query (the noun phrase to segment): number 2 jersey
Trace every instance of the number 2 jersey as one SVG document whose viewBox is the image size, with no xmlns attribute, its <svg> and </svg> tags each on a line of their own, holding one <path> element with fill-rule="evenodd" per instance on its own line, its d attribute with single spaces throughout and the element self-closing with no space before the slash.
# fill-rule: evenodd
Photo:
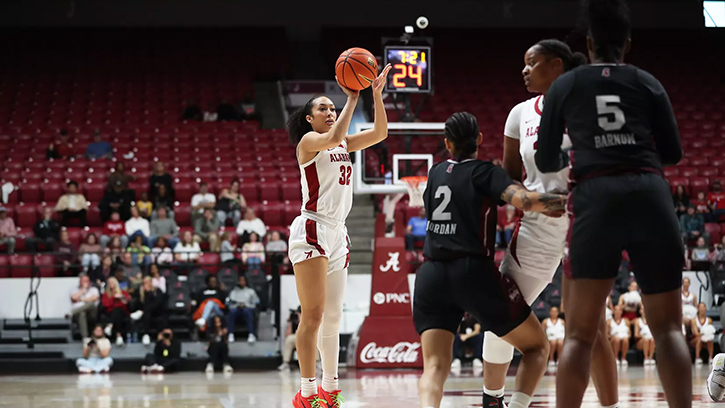
<svg viewBox="0 0 725 408">
<path fill-rule="evenodd" d="M 423 254 L 432 261 L 445 261 L 469 256 L 480 257 L 493 257 L 494 251 L 497 217 L 497 206 L 502 203 L 500 197 L 507 187 L 514 183 L 503 169 L 488 162 L 474 159 L 460 161 L 450 160 L 438 163 L 430 169 L 426 189 L 423 196 L 426 210 L 427 231 Z"/>
<path fill-rule="evenodd" d="M 579 182 L 594 177 L 617 174 L 650 172 L 662 175 L 662 165 L 676 164 L 682 156 L 682 152 L 676 120 L 667 93 L 659 81 L 647 72 L 630 65 L 622 64 L 594 64 L 579 67 L 562 75 L 553 83 L 548 92 L 539 130 L 539 139 L 535 160 L 538 168 L 544 172 L 555 172 L 569 165 L 573 182 Z M 572 143 L 572 148 L 566 155 L 560 148 L 565 128 Z"/>
</svg>

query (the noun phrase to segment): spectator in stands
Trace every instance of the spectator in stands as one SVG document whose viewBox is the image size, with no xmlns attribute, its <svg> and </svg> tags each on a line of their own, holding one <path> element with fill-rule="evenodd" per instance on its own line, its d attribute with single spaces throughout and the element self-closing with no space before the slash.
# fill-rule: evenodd
<svg viewBox="0 0 725 408">
<path fill-rule="evenodd" d="M 112 159 L 113 155 L 113 150 L 111 144 L 103 139 L 101 133 L 97 130 L 95 130 L 93 136 L 93 142 L 89 144 L 86 150 L 85 155 L 87 159 Z"/>
<path fill-rule="evenodd" d="M 685 277 L 682 281 L 682 286 L 681 290 L 683 321 L 689 326 L 692 320 L 696 317 L 697 313 L 697 295 L 691 292 L 690 291 L 691 282 L 689 278 Z"/>
<path fill-rule="evenodd" d="M 285 340 L 283 350 L 283 363 L 277 369 L 281 371 L 289 369 L 289 364 L 291 361 L 293 353 L 296 347 L 296 332 L 299 326 L 301 310 L 301 306 L 296 310 L 291 310 L 290 315 L 287 320 L 287 327 L 285 333 Z"/>
<path fill-rule="evenodd" d="M 705 222 L 717 222 L 717 220 L 713 221 L 713 217 L 711 213 L 711 210 L 706 197 L 705 192 L 701 191 L 697 194 L 697 199 L 691 201 L 691 203 L 695 208 L 697 214 L 700 214 Z"/>
<path fill-rule="evenodd" d="M 57 242 L 54 250 L 55 254 L 55 263 L 61 266 L 63 273 L 67 275 L 72 268 L 76 268 L 78 264 L 76 263 L 77 259 L 77 247 L 70 241 L 68 232 L 66 229 L 62 229 L 59 238 L 59 242 Z"/>
<path fill-rule="evenodd" d="M 102 253 L 102 246 L 98 243 L 96 235 L 93 233 L 89 233 L 86 237 L 85 243 L 81 244 L 78 250 L 81 263 L 84 272 L 87 272 L 100 266 L 101 264 L 100 254 Z"/>
<path fill-rule="evenodd" d="M 115 278 L 118 285 L 121 290 L 128 291 L 131 287 L 131 281 L 127 278 L 126 269 L 119 262 L 119 264 L 114 271 L 113 277 Z M 136 272 L 132 271 L 131 273 Z"/>
<path fill-rule="evenodd" d="M 128 281 L 128 287 L 124 288 L 131 294 L 135 294 L 142 281 L 142 273 L 141 269 L 134 261 L 134 254 L 130 252 L 124 252 L 120 258 L 122 260 L 119 264 L 120 269 L 122 269 L 124 273 L 124 277 L 127 277 Z M 119 278 L 119 283 L 121 283 L 121 279 Z"/>
<path fill-rule="evenodd" d="M 110 241 L 107 246 L 104 250 L 104 254 L 109 255 L 115 264 L 120 260 L 121 255 L 125 252 L 122 243 L 122 237 L 118 236 L 114 236 Z"/>
<path fill-rule="evenodd" d="M 126 168 L 125 163 L 121 161 L 117 161 L 114 167 L 114 171 L 110 173 L 107 179 L 108 185 L 108 189 L 111 190 L 120 183 L 121 190 L 124 191 L 128 190 L 128 183 L 135 180 L 135 176 L 131 174 L 126 173 Z"/>
<path fill-rule="evenodd" d="M 457 334 L 454 339 L 453 350 L 453 361 L 451 365 L 452 369 L 461 368 L 461 360 L 465 355 L 465 349 L 468 348 L 472 351 L 474 358 L 473 365 L 475 370 L 483 367 L 482 359 L 483 333 L 480 324 L 469 313 L 465 313 Z"/>
<path fill-rule="evenodd" d="M 223 316 L 223 309 L 226 308 L 225 303 L 227 296 L 226 292 L 219 288 L 216 275 L 209 274 L 206 278 L 206 287 L 201 289 L 194 294 L 192 298 L 198 306 L 193 315 L 196 324 L 201 330 L 213 315 Z"/>
<path fill-rule="evenodd" d="M 192 212 L 191 211 L 192 225 L 197 218 L 201 217 L 206 209 L 211 209 L 213 210 L 216 204 L 216 197 L 212 194 L 208 192 L 208 187 L 207 183 L 203 182 L 199 184 L 199 192 L 193 196 L 191 200 Z"/>
<path fill-rule="evenodd" d="M 6 208 L 1 206 L 0 207 L 0 246 L 5 245 L 7 246 L 7 254 L 14 254 L 15 250 L 17 231 L 14 222 L 12 218 L 7 217 Z"/>
<path fill-rule="evenodd" d="M 692 320 L 691 325 L 691 329 L 693 336 L 691 343 L 695 349 L 695 364 L 700 366 L 703 362 L 701 356 L 702 346 L 704 344 L 708 352 L 708 361 L 712 366 L 714 343 L 714 341 L 716 330 L 712 323 L 712 319 L 706 315 L 707 311 L 707 306 L 702 302 L 698 304 L 698 313 L 695 319 Z"/>
<path fill-rule="evenodd" d="M 655 349 L 655 344 L 653 336 L 647 322 L 644 307 L 641 310 L 641 317 L 637 319 L 633 324 L 634 328 L 634 335 L 637 349 L 643 351 L 644 357 L 644 365 L 654 365 L 655 363 L 653 357 Z"/>
<path fill-rule="evenodd" d="M 151 264 L 149 268 L 149 277 L 151 278 L 153 287 L 158 288 L 161 292 L 166 293 L 166 282 L 165 277 L 160 275 L 159 267 L 155 264 Z"/>
<path fill-rule="evenodd" d="M 126 254 L 131 254 L 131 261 L 133 265 L 137 266 L 142 265 L 144 269 L 147 267 L 151 260 L 150 257 L 151 251 L 148 246 L 143 244 L 143 240 L 141 236 L 137 235 L 133 241 L 129 245 L 126 250 Z"/>
<path fill-rule="evenodd" d="M 721 184 L 720 180 L 714 180 L 711 191 L 707 196 L 708 202 L 712 210 L 712 214 L 714 218 L 713 222 L 717 222 L 718 218 L 725 213 L 725 192 L 721 191 Z"/>
<path fill-rule="evenodd" d="M 622 307 L 623 317 L 632 323 L 637 318 L 638 312 L 641 309 L 642 299 L 641 295 L 638 289 L 638 285 L 636 281 L 631 281 L 628 286 L 628 292 L 621 295 L 617 305 Z"/>
<path fill-rule="evenodd" d="M 559 309 L 555 306 L 551 306 L 549 313 L 549 317 L 542 321 L 542 325 L 549 341 L 550 347 L 549 362 L 549 366 L 552 367 L 556 365 L 554 357 L 556 354 L 557 360 L 561 358 L 561 354 L 563 347 L 563 342 L 565 335 L 565 321 L 559 317 Z"/>
<path fill-rule="evenodd" d="M 191 231 L 185 231 L 180 242 L 174 247 L 175 258 L 180 273 L 185 273 L 192 269 L 196 264 L 201 253 L 201 250 L 198 243 L 194 241 Z"/>
<path fill-rule="evenodd" d="M 121 220 L 127 220 L 130 216 L 131 200 L 131 194 L 123 188 L 123 182 L 120 180 L 116 180 L 111 184 L 111 188 L 106 191 L 98 206 L 101 214 L 102 221 L 105 223 L 110 219 L 113 212 L 118 212 Z"/>
<path fill-rule="evenodd" d="M 265 249 L 263 244 L 259 240 L 258 235 L 253 231 L 249 236 L 249 241 L 242 246 L 242 261 L 247 267 L 249 271 L 254 270 L 262 270 L 262 265 L 265 261 Z"/>
<path fill-rule="evenodd" d="M 58 137 L 53 143 L 51 143 L 46 150 L 46 159 L 68 159 L 74 157 L 75 153 L 75 149 L 66 129 L 60 129 Z"/>
<path fill-rule="evenodd" d="M 142 372 L 157 373 L 166 373 L 178 371 L 181 361 L 181 344 L 178 340 L 174 338 L 173 332 L 170 327 L 165 327 L 157 336 L 157 341 L 153 354 L 150 353 L 146 355 L 145 362 L 141 369 Z"/>
<path fill-rule="evenodd" d="M 673 195 L 673 201 L 674 205 L 678 218 L 686 212 L 687 208 L 690 204 L 689 196 L 685 190 L 684 186 L 678 184 Z"/>
<path fill-rule="evenodd" d="M 95 323 L 97 316 L 98 305 L 100 300 L 100 294 L 97 288 L 91 284 L 91 281 L 86 274 L 82 273 L 79 276 L 79 285 L 70 289 L 71 311 L 71 319 L 78 323 L 80 332 L 84 342 L 90 338 L 88 327 L 90 323 Z"/>
<path fill-rule="evenodd" d="M 253 208 L 247 208 L 244 215 L 244 219 L 239 222 L 237 226 L 237 234 L 242 243 L 245 243 L 249 241 L 249 235 L 252 233 L 256 233 L 260 239 L 264 237 L 267 231 L 267 228 L 263 221 L 257 217 Z"/>
<path fill-rule="evenodd" d="M 223 263 L 240 263 L 235 257 L 235 253 L 237 248 L 236 245 L 231 242 L 229 232 L 224 232 L 221 237 L 220 254 L 220 261 Z"/>
<path fill-rule="evenodd" d="M 127 291 L 121 289 L 116 278 L 108 278 L 106 286 L 106 290 L 102 296 L 101 301 L 104 311 L 105 321 L 108 322 L 104 330 L 107 336 L 115 339 L 117 347 L 124 345 L 124 336 L 128 333 L 129 307 L 130 297 Z"/>
<path fill-rule="evenodd" d="M 158 217 L 157 212 L 162 208 L 166 209 L 168 218 L 174 219 L 174 200 L 172 196 L 168 193 L 167 187 L 163 184 L 158 186 L 157 194 L 153 205 L 155 209 L 152 212 L 152 220 Z"/>
<path fill-rule="evenodd" d="M 165 164 L 161 161 L 156 161 L 154 164 L 153 174 L 149 177 L 149 197 L 152 202 L 156 202 L 159 195 L 159 187 L 163 185 L 166 188 L 166 192 L 170 198 L 172 203 L 171 209 L 173 206 L 173 199 L 174 195 L 173 182 L 173 178 L 166 170 Z"/>
<path fill-rule="evenodd" d="M 228 330 L 224 325 L 223 320 L 220 315 L 215 315 L 210 322 L 210 326 L 207 330 L 207 350 L 209 358 L 205 371 L 209 374 L 212 374 L 216 368 L 222 367 L 224 374 L 231 374 L 233 370 L 229 363 L 229 350 L 227 340 Z"/>
<path fill-rule="evenodd" d="M 720 243 L 714 245 L 715 254 L 713 262 L 715 266 L 715 271 L 722 272 L 725 268 L 725 235 L 723 235 Z"/>
<path fill-rule="evenodd" d="M 247 340 L 249 344 L 256 342 L 256 328 L 254 312 L 257 306 L 260 302 L 258 295 L 253 289 L 247 286 L 246 278 L 243 275 L 238 277 L 238 284 L 229 294 L 227 305 L 229 312 L 227 316 L 228 320 L 229 340 L 230 343 L 235 341 L 234 331 L 236 320 L 241 316 L 244 320 L 246 324 L 248 336 Z"/>
<path fill-rule="evenodd" d="M 153 261 L 153 263 L 160 265 L 171 265 L 174 261 L 174 255 L 172 249 L 168 246 L 165 238 L 162 236 L 155 241 L 155 245 L 151 250 Z M 178 243 L 178 239 L 176 242 Z"/>
<path fill-rule="evenodd" d="M 49 207 L 44 208 L 43 218 L 36 223 L 33 228 L 34 237 L 26 238 L 26 245 L 28 250 L 33 253 L 36 253 L 38 249 L 38 244 L 42 245 L 46 251 L 52 251 L 59 236 L 60 226 L 53 218 L 53 208 Z"/>
<path fill-rule="evenodd" d="M 130 242 L 134 241 L 137 236 L 141 236 L 143 241 L 144 245 L 148 245 L 148 239 L 151 235 L 149 221 L 141 217 L 137 207 L 133 206 L 131 209 L 131 218 L 128 219 L 125 224 L 125 230 Z"/>
<path fill-rule="evenodd" d="M 251 120 L 261 121 L 262 117 L 256 109 L 256 104 L 251 94 L 250 93 L 246 93 L 244 98 L 240 104 L 239 109 L 239 118 L 244 121 Z"/>
<path fill-rule="evenodd" d="M 125 234 L 125 223 L 121 220 L 120 215 L 116 210 L 110 214 L 110 219 L 104 223 L 102 234 L 99 241 L 101 246 L 105 248 L 108 247 L 108 243 L 116 236 L 120 239 L 119 243 L 122 249 L 128 245 L 128 238 Z"/>
<path fill-rule="evenodd" d="M 210 252 L 219 252 L 220 246 L 218 232 L 221 226 L 219 219 L 215 217 L 211 209 L 204 210 L 204 218 L 198 218 L 194 225 L 194 241 L 198 243 L 208 242 L 210 247 Z"/>
<path fill-rule="evenodd" d="M 103 373 L 108 372 L 113 364 L 113 360 L 110 356 L 111 346 L 111 342 L 104 336 L 104 332 L 102 326 L 98 325 L 93 328 L 92 338 L 84 340 L 82 358 L 76 359 L 76 365 L 78 368 L 79 373 Z"/>
<path fill-rule="evenodd" d="M 136 202 L 136 206 L 138 207 L 140 215 L 144 218 L 151 219 L 153 213 L 154 205 L 148 198 L 148 192 L 142 192 L 140 200 Z"/>
<path fill-rule="evenodd" d="M 209 106 L 207 110 L 203 112 L 203 121 L 206 122 L 213 122 L 217 121 L 218 115 L 215 108 L 213 104 L 209 104 Z"/>
<path fill-rule="evenodd" d="M 231 218 L 233 221 L 233 225 L 238 225 L 241 219 L 242 210 L 246 208 L 247 204 L 245 198 L 239 193 L 240 185 L 239 180 L 234 180 L 230 183 L 230 187 L 223 189 L 216 204 L 217 216 L 222 226 L 225 225 L 227 218 Z"/>
<path fill-rule="evenodd" d="M 182 115 L 182 120 L 202 121 L 203 117 L 203 113 L 197 103 L 191 100 L 187 102 L 187 106 L 184 111 Z"/>
<path fill-rule="evenodd" d="M 269 239 L 267 243 L 266 250 L 270 255 L 271 261 L 286 265 L 289 264 L 289 260 L 287 256 L 288 247 L 286 242 L 282 240 L 279 231 L 271 231 Z"/>
<path fill-rule="evenodd" d="M 217 113 L 217 120 L 221 122 L 222 121 L 237 121 L 238 117 L 237 113 L 234 107 L 231 103 L 226 100 L 222 100 L 216 111 Z"/>
<path fill-rule="evenodd" d="M 69 226 L 71 218 L 79 220 L 81 228 L 87 226 L 86 215 L 88 205 L 85 197 L 77 192 L 78 184 L 74 181 L 69 181 L 67 184 L 67 192 L 59 198 L 54 211 L 61 213 L 62 219 L 62 226 Z"/>
<path fill-rule="evenodd" d="M 692 249 L 690 259 L 690 269 L 698 271 L 709 271 L 710 267 L 710 262 L 708 258 L 710 250 L 709 250 L 703 237 L 699 237 L 696 242 L 696 246 Z"/>
<path fill-rule="evenodd" d="M 425 207 L 420 207 L 418 216 L 412 217 L 408 221 L 406 229 L 405 241 L 406 245 L 406 250 L 411 251 L 415 249 L 415 243 L 425 241 L 426 233 L 427 220 L 426 218 Z"/>
<path fill-rule="evenodd" d="M 520 218 L 517 215 L 515 207 L 507 204 L 505 211 L 505 217 L 498 217 L 497 232 L 497 245 L 500 247 L 506 247 L 510 243 L 515 229 Z"/>
<path fill-rule="evenodd" d="M 140 322 L 137 332 L 142 335 L 142 341 L 143 345 L 150 345 L 150 337 L 149 333 L 158 333 L 159 328 L 166 327 L 167 321 L 166 302 L 166 298 L 163 292 L 153 285 L 152 278 L 149 276 L 143 278 L 142 285 L 134 299 L 133 306 L 134 312 L 130 314 L 131 320 Z"/>
<path fill-rule="evenodd" d="M 683 239 L 686 243 L 691 240 L 695 240 L 701 237 L 705 237 L 704 222 L 702 215 L 695 213 L 695 207 L 691 204 L 687 209 L 687 213 L 682 215 L 680 218 L 680 223 Z"/>
<path fill-rule="evenodd" d="M 623 312 L 623 308 L 620 304 L 614 307 L 612 319 L 608 320 L 607 325 L 609 332 L 609 338 L 612 349 L 617 360 L 617 365 L 626 367 L 628 363 L 626 358 L 629 347 L 629 342 L 631 334 L 630 327 L 630 322 L 622 316 Z M 619 355 L 621 350 L 621 358 Z"/>
<path fill-rule="evenodd" d="M 104 254 L 101 260 L 101 265 L 90 272 L 89 277 L 92 282 L 99 288 L 106 282 L 108 278 L 112 276 L 113 268 L 113 260 L 110 255 Z"/>
</svg>

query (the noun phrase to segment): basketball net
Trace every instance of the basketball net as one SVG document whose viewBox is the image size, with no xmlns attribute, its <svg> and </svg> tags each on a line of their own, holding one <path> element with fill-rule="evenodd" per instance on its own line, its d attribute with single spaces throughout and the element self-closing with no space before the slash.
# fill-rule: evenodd
<svg viewBox="0 0 725 408">
<path fill-rule="evenodd" d="M 405 182 L 408 193 L 409 199 L 409 207 L 424 207 L 423 192 L 423 186 L 420 184 L 427 181 L 427 176 L 410 176 L 401 178 L 401 180 Z"/>
</svg>

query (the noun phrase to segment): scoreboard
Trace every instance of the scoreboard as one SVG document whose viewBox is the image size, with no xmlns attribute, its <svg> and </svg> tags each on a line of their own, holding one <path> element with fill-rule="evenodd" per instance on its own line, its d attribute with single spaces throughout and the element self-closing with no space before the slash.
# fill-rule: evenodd
<svg viewBox="0 0 725 408">
<path fill-rule="evenodd" d="M 431 46 L 385 46 L 383 66 L 389 63 L 392 65 L 392 69 L 388 76 L 385 88 L 385 92 L 394 93 L 428 93 L 432 92 L 432 83 Z"/>
</svg>

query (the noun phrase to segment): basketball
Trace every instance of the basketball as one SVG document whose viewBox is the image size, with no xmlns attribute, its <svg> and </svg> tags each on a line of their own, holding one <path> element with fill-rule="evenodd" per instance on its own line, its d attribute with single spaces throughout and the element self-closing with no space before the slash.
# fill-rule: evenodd
<svg viewBox="0 0 725 408">
<path fill-rule="evenodd" d="M 343 52 L 338 58 L 335 67 L 335 71 L 338 81 L 347 88 L 357 91 L 362 90 L 369 87 L 378 74 L 378 67 L 376 58 L 367 50 L 362 48 L 354 47 Z"/>
</svg>

